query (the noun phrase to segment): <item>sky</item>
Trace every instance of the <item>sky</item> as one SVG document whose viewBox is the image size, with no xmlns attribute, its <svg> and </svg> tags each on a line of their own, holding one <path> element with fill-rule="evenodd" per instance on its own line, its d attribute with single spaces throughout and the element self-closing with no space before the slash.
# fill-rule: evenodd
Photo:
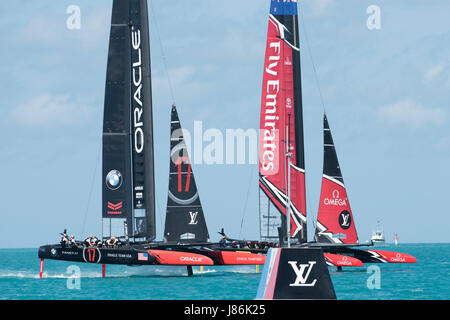
<svg viewBox="0 0 450 320">
<path fill-rule="evenodd" d="M 380 220 L 388 242 L 398 233 L 400 242 L 449 242 L 450 213 L 448 208 L 450 144 L 450 2 L 445 0 L 301 0 L 299 4 L 300 33 L 309 240 L 312 240 L 319 201 L 323 160 L 322 116 L 325 108 L 330 124 L 360 241 L 367 241 Z M 58 242 L 60 233 L 65 227 L 79 239 L 91 234 L 101 235 L 101 138 L 107 54 L 112 0 L 63 0 L 0 2 L 0 71 L 0 167 L 2 171 L 1 198 L 0 248 L 31 247 Z M 162 238 L 168 187 L 170 108 L 175 99 L 183 127 L 193 132 L 195 121 L 201 121 L 203 129 L 258 129 L 265 45 L 270 1 L 266 0 L 172 0 L 151 0 L 149 5 L 153 100 L 158 240 Z M 220 239 L 217 232 L 223 227 L 230 237 L 259 238 L 257 164 L 194 164 L 193 169 L 212 241 Z M 67 22 L 71 15 L 66 11 L 72 4 L 80 8 L 80 29 L 68 29 Z M 379 28 L 368 28 L 373 11 L 367 9 L 374 4 L 379 10 Z M 173 88 L 172 98 L 167 75 Z"/>
</svg>

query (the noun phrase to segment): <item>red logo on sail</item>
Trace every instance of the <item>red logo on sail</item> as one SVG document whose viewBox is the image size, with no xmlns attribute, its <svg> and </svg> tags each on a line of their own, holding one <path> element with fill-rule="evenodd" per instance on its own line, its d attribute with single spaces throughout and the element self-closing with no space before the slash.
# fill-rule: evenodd
<svg viewBox="0 0 450 320">
<path fill-rule="evenodd" d="M 107 214 L 122 214 L 122 211 L 119 209 L 122 209 L 123 205 L 123 202 L 120 202 L 116 204 L 109 202 L 108 201 L 107 207 L 112 211 L 107 211 Z"/>
</svg>

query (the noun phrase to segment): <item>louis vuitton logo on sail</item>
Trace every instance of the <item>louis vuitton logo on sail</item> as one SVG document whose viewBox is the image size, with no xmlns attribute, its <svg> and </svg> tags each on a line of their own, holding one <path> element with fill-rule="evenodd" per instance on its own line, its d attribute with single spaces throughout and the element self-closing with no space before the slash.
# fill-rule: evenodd
<svg viewBox="0 0 450 320">
<path fill-rule="evenodd" d="M 131 37 L 132 49 L 134 50 L 133 55 L 136 56 L 136 60 L 132 64 L 132 76 L 133 88 L 132 92 L 134 108 L 133 112 L 134 146 L 135 151 L 138 155 L 143 151 L 144 145 L 143 113 L 142 90 L 142 62 L 141 39 L 141 33 L 139 29 L 136 31 L 133 26 L 131 29 Z"/>
<path fill-rule="evenodd" d="M 189 224 L 192 225 L 196 225 L 198 223 L 197 218 L 198 212 L 193 212 L 189 211 L 190 216 L 190 220 Z"/>
</svg>

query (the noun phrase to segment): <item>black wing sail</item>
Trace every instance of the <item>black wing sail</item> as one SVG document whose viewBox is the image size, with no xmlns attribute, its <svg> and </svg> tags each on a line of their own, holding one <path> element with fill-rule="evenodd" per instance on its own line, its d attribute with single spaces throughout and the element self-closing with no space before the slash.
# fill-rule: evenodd
<svg viewBox="0 0 450 320">
<path fill-rule="evenodd" d="M 171 120 L 171 141 L 169 187 L 164 237 L 164 242 L 187 243 L 209 242 L 210 240 L 194 176 L 192 169 L 176 107 L 172 105 Z"/>
<path fill-rule="evenodd" d="M 144 237 L 148 240 L 153 240 L 156 236 L 154 169 L 153 128 L 151 85 L 151 78 L 149 30 L 147 0 L 130 0 L 130 18 L 131 50 L 131 110 L 133 177 L 133 195 L 135 223 L 134 232 L 135 237 Z"/>
<path fill-rule="evenodd" d="M 103 236 L 114 236 L 128 235 L 140 238 L 154 239 L 156 234 L 155 225 L 155 214 L 153 148 L 152 113 L 150 73 L 150 58 L 147 4 L 147 0 L 113 0 L 105 95 L 103 134 Z M 124 228 L 124 222 L 127 222 L 127 232 Z"/>
<path fill-rule="evenodd" d="M 127 222 L 130 227 L 132 223 L 132 215 L 133 207 L 130 188 L 132 182 L 131 163 L 131 146 L 130 135 L 131 131 L 130 120 L 130 101 L 131 97 L 130 88 L 131 83 L 130 72 L 131 50 L 131 37 L 129 25 L 130 18 L 129 1 L 114 1 L 113 5 L 108 56 L 105 96 L 103 127 L 103 195 L 103 208 L 102 212 L 103 222 L 103 236 L 123 235 L 123 223 Z"/>
<path fill-rule="evenodd" d="M 324 113 L 324 163 L 323 174 L 333 178 L 344 184 L 344 182 L 341 171 L 331 132 L 326 115 Z"/>
</svg>

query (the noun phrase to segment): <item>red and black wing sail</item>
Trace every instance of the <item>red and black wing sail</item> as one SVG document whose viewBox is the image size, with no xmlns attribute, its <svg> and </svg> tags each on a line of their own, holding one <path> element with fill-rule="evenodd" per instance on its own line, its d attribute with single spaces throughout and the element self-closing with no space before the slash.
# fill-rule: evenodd
<svg viewBox="0 0 450 320">
<path fill-rule="evenodd" d="M 297 7 L 296 1 L 283 1 L 271 0 L 264 68 L 260 124 L 259 164 L 260 182 L 260 227 L 262 239 L 278 238 L 280 230 L 285 234 L 286 227 L 288 166 L 287 153 L 292 153 L 291 159 L 290 182 L 291 218 L 290 225 L 291 237 L 298 238 L 300 242 L 307 242 L 306 223 L 306 201 L 304 148 L 301 81 Z"/>
<path fill-rule="evenodd" d="M 342 175 L 338 160 L 336 151 L 326 115 L 324 115 L 324 161 L 322 185 L 319 208 L 315 233 L 315 241 L 323 243 L 357 243 L 358 239 L 354 221 Z"/>
<path fill-rule="evenodd" d="M 152 103 L 151 96 L 150 57 L 147 0 L 114 0 L 113 4 L 109 45 L 105 97 L 103 132 L 103 205 L 102 215 L 104 235 L 120 235 L 124 233 L 123 221 L 127 221 L 131 236 L 153 239 L 156 235 L 155 216 L 153 146 Z"/>
<path fill-rule="evenodd" d="M 209 242 L 210 240 L 204 215 L 191 164 L 178 114 L 175 106 L 172 106 L 171 119 L 171 142 L 169 184 L 167 207 L 164 236 L 164 241 L 171 243 L 190 243 Z"/>
</svg>

